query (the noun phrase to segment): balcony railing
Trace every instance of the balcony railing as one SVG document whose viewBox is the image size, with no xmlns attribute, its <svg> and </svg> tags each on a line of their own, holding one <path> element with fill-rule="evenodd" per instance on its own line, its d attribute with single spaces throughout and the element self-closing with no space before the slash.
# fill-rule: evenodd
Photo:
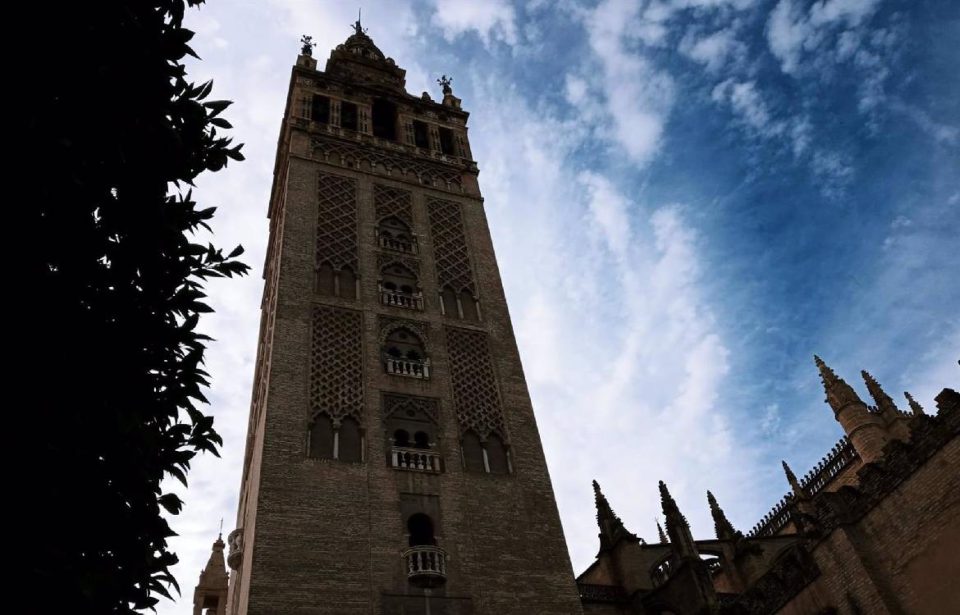
<svg viewBox="0 0 960 615">
<path fill-rule="evenodd" d="M 421 545 L 412 547 L 403 552 L 402 557 L 405 561 L 409 580 L 421 586 L 437 586 L 446 582 L 446 554 L 444 550 L 438 547 L 430 545 Z"/>
<path fill-rule="evenodd" d="M 385 354 L 384 359 L 385 370 L 389 374 L 422 379 L 428 379 L 429 375 L 430 363 L 429 359 L 410 359 L 394 357 Z"/>
<path fill-rule="evenodd" d="M 416 310 L 423 310 L 423 298 L 422 293 L 408 293 L 381 288 L 381 303 L 385 305 Z"/>
<path fill-rule="evenodd" d="M 432 450 L 397 447 L 393 447 L 391 453 L 392 467 L 397 469 L 433 473 L 439 473 L 441 470 L 441 458 L 439 453 Z"/>
<path fill-rule="evenodd" d="M 387 249 L 410 254 L 417 254 L 417 244 L 416 239 L 408 240 L 401 240 L 385 235 L 379 235 L 379 243 L 380 247 Z"/>
</svg>

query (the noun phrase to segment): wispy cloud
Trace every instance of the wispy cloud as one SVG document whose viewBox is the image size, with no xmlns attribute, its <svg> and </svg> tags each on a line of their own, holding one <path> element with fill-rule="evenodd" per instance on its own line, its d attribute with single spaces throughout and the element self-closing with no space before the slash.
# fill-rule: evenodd
<svg viewBox="0 0 960 615">
<path fill-rule="evenodd" d="M 486 0 L 482 2 L 464 2 L 457 0 L 435 0 L 435 11 L 431 19 L 433 24 L 441 28 L 445 37 L 450 41 L 466 33 L 475 33 L 487 45 L 498 40 L 510 45 L 515 45 L 518 41 L 515 10 L 507 0 Z"/>
</svg>

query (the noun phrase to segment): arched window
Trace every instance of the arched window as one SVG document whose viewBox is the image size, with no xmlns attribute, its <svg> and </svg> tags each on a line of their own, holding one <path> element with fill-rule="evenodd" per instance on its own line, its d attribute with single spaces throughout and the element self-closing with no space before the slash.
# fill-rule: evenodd
<svg viewBox="0 0 960 615">
<path fill-rule="evenodd" d="M 479 321 L 479 312 L 477 303 L 470 291 L 464 289 L 460 294 L 460 301 L 463 318 L 469 321 L 475 322 Z"/>
<path fill-rule="evenodd" d="M 416 253 L 416 240 L 408 225 L 398 218 L 390 216 L 378 222 L 377 231 L 380 246 L 392 250 L 409 253 Z"/>
<path fill-rule="evenodd" d="M 501 438 L 496 434 L 492 434 L 487 438 L 486 447 L 489 468 L 489 472 L 493 474 L 509 474 L 509 466 L 507 456 L 507 450 Z"/>
<path fill-rule="evenodd" d="M 334 433 L 330 417 L 324 414 L 318 414 L 314 418 L 310 426 L 309 437 L 309 456 L 313 458 L 334 459 Z"/>
<path fill-rule="evenodd" d="M 457 294 L 449 287 L 445 287 L 440 291 L 440 296 L 443 313 L 447 316 L 455 318 L 459 318 L 460 317 L 457 305 Z"/>
<path fill-rule="evenodd" d="M 434 533 L 434 525 L 432 519 L 427 515 L 423 513 L 415 513 L 408 518 L 407 522 L 407 526 L 409 537 L 409 546 L 413 546 L 436 545 L 436 539 Z"/>
<path fill-rule="evenodd" d="M 429 378 L 429 361 L 423 344 L 417 335 L 405 328 L 401 327 L 393 330 L 386 338 L 383 348 L 383 356 L 385 371 L 391 374 L 421 378 Z"/>
<path fill-rule="evenodd" d="M 357 277 L 350 267 L 343 267 L 339 273 L 339 296 L 346 299 L 355 300 L 356 298 Z"/>
<path fill-rule="evenodd" d="M 394 104 L 386 100 L 377 98 L 373 102 L 371 112 L 372 118 L 373 132 L 374 136 L 390 140 L 396 140 L 397 109 Z"/>
<path fill-rule="evenodd" d="M 381 271 L 381 304 L 411 309 L 422 309 L 423 304 L 417 276 L 407 267 L 398 263 L 393 263 L 385 266 Z"/>
<path fill-rule="evenodd" d="M 329 296 L 335 296 L 336 292 L 335 273 L 333 267 L 327 262 L 321 264 L 317 271 L 317 292 L 322 295 Z"/>
<path fill-rule="evenodd" d="M 424 431 L 417 431 L 414 435 L 414 448 L 426 449 L 430 449 L 430 439 L 428 434 Z"/>
<path fill-rule="evenodd" d="M 475 472 L 482 473 L 486 472 L 486 465 L 484 461 L 484 453 L 479 436 L 470 429 L 463 436 L 461 443 L 463 458 L 465 469 L 469 472 Z"/>
<path fill-rule="evenodd" d="M 341 422 L 338 435 L 338 460 L 349 462 L 362 462 L 362 437 L 359 424 L 356 420 L 351 417 L 346 417 Z"/>
<path fill-rule="evenodd" d="M 393 442 L 394 446 L 406 448 L 410 446 L 410 437 L 408 431 L 401 429 L 399 429 L 394 432 L 393 437 Z"/>
</svg>

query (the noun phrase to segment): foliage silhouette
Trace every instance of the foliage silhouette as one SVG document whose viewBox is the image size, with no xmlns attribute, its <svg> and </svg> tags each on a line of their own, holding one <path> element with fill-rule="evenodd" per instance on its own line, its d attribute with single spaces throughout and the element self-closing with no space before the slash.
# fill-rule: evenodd
<svg viewBox="0 0 960 615">
<path fill-rule="evenodd" d="M 222 441 L 201 409 L 209 377 L 202 364 L 207 337 L 196 330 L 200 314 L 210 311 L 203 289 L 206 279 L 246 274 L 248 266 L 236 260 L 241 246 L 225 255 L 218 247 L 197 243 L 196 233 L 208 227 L 215 208 L 199 206 L 190 190 L 197 175 L 243 159 L 240 148 L 219 131 L 232 127 L 221 115 L 231 102 L 210 99 L 212 83 L 191 84 L 183 64 L 193 33 L 183 26 L 184 11 L 204 0 L 155 0 L 151 2 L 104 1 L 37 6 L 35 18 L 47 42 L 27 79 L 30 108 L 26 115 L 26 180 L 39 201 L 31 220 L 31 240 L 37 251 L 31 274 L 37 285 L 27 300 L 31 336 L 27 354 L 27 388 L 34 393 L 23 414 L 30 439 L 31 474 L 23 493 L 28 510 L 31 545 L 27 553 L 28 592 L 51 612 L 122 613 L 151 608 L 177 584 L 169 568 L 178 561 L 166 542 L 174 534 L 161 514 L 178 515 L 183 504 L 175 494 L 161 492 L 160 482 L 168 473 L 186 484 L 191 459 L 201 450 L 215 454 Z"/>
</svg>

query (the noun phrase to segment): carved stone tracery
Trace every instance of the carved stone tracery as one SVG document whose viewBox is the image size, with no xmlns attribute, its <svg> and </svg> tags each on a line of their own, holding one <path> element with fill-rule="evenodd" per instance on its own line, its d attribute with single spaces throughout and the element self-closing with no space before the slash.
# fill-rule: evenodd
<svg viewBox="0 0 960 615">
<path fill-rule="evenodd" d="M 385 419 L 398 414 L 405 415 L 412 411 L 422 413 L 436 424 L 439 424 L 439 404 L 436 399 L 417 397 L 395 394 L 385 394 L 383 400 L 383 413 Z"/>
<path fill-rule="evenodd" d="M 368 163 L 372 172 L 404 178 L 414 179 L 421 184 L 455 192 L 463 192 L 462 170 L 417 159 L 405 152 L 394 155 L 378 148 L 367 147 L 326 139 L 314 139 L 312 143 L 314 156 L 330 164 L 339 164 L 348 168 L 361 169 L 361 163 Z"/>
</svg>

